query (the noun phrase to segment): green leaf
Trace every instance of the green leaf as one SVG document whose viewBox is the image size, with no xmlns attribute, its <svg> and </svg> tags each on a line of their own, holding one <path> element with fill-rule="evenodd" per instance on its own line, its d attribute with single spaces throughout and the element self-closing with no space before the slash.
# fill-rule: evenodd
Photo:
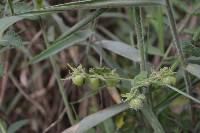
<svg viewBox="0 0 200 133">
<path fill-rule="evenodd" d="M 68 10 L 77 9 L 94 9 L 101 8 L 114 7 L 118 7 L 142 5 L 165 5 L 165 1 L 163 0 L 122 0 L 124 1 L 120 0 L 82 0 L 82 1 L 66 3 L 47 7 L 39 9 L 39 10 L 26 11 L 15 16 L 7 17 L 0 19 L 0 36 L 2 36 L 3 32 L 10 26 L 19 21 L 25 18 L 29 18 L 34 16 L 51 14 L 60 12 Z"/>
<path fill-rule="evenodd" d="M 163 57 L 164 55 L 160 49 L 152 46 L 148 46 L 148 54 L 153 55 L 157 55 Z"/>
<path fill-rule="evenodd" d="M 200 57 L 200 48 L 194 45 L 194 43 L 193 45 L 191 41 L 183 41 L 181 44 L 183 51 L 186 56 L 191 56 Z"/>
<path fill-rule="evenodd" d="M 113 120 L 111 118 L 109 119 L 108 119 L 103 122 L 104 130 L 105 133 L 111 133 L 115 132 L 115 128 Z"/>
<path fill-rule="evenodd" d="M 6 130 L 6 124 L 1 118 L 0 120 L 0 133 L 7 133 Z"/>
<path fill-rule="evenodd" d="M 136 61 L 134 62 L 139 62 L 140 60 L 140 55 L 138 50 L 133 47 L 126 44 L 125 43 L 116 41 L 102 40 L 103 41 L 99 41 L 94 44 L 98 47 L 101 47 L 107 50 L 112 51 L 112 52 L 122 56 L 131 60 Z"/>
<path fill-rule="evenodd" d="M 18 121 L 9 126 L 8 131 L 7 133 L 16 133 L 16 131 L 17 131 L 22 127 L 28 124 L 29 121 L 27 120 L 22 120 Z"/>
<path fill-rule="evenodd" d="M 21 20 L 25 18 L 26 17 L 18 16 L 13 16 L 9 17 L 5 17 L 1 19 L 0 20 L 0 38 L 2 36 L 4 32 L 8 27 Z"/>
<path fill-rule="evenodd" d="M 33 10 L 33 7 L 32 6 L 25 2 L 17 2 L 13 4 L 13 7 L 15 14 L 19 14 L 20 13 L 29 11 Z"/>
<path fill-rule="evenodd" d="M 188 64 L 188 67 L 187 65 L 186 70 L 195 76 L 199 78 L 200 78 L 200 65 L 194 64 Z"/>
<path fill-rule="evenodd" d="M 153 5 L 165 5 L 165 1 L 163 0 L 82 0 L 80 1 L 72 2 L 56 5 L 43 8 L 42 8 L 38 10 L 34 10 L 29 12 L 25 12 L 22 14 L 20 15 L 27 15 L 42 14 L 46 14 L 59 12 L 68 10 L 77 9 L 89 9 L 106 8 L 120 7 L 135 6 Z"/>
<path fill-rule="evenodd" d="M 84 31 L 80 31 L 76 33 L 72 34 L 72 35 L 65 38 L 61 39 L 57 42 L 53 43 L 50 47 L 45 50 L 31 59 L 28 64 L 33 64 L 48 58 L 53 55 L 58 53 L 59 52 L 76 44 L 87 39 L 87 38 L 93 34 L 94 33 L 90 30 L 86 30 Z"/>
<path fill-rule="evenodd" d="M 13 31 L 7 31 L 1 39 L 0 37 L 0 45 L 5 46 L 9 46 L 20 47 L 22 44 L 22 40 L 20 36 L 16 33 Z"/>
<path fill-rule="evenodd" d="M 128 104 L 123 103 L 123 104 L 116 105 L 105 109 L 96 113 L 93 114 L 86 117 L 78 123 L 75 125 L 63 131 L 62 133 L 82 133 L 95 126 L 99 124 L 109 118 L 112 117 L 117 114 L 129 108 Z"/>
</svg>

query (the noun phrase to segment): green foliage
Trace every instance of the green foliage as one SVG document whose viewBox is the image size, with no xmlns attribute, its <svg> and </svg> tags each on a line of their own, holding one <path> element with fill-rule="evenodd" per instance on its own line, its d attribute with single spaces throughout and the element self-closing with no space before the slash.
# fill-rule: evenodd
<svg viewBox="0 0 200 133">
<path fill-rule="evenodd" d="M 2 64 L 0 64 L 0 77 L 2 77 L 4 73 L 4 68 Z"/>
<path fill-rule="evenodd" d="M 185 56 L 189 57 L 187 56 L 193 56 L 200 57 L 200 48 L 196 46 L 191 42 L 193 41 L 185 41 L 183 42 L 182 43 L 182 48 L 185 55 Z"/>
<path fill-rule="evenodd" d="M 28 120 L 21 120 L 11 124 L 7 129 L 6 123 L 2 120 L 0 118 L 0 133 L 16 133 L 19 129 L 28 124 Z"/>
<path fill-rule="evenodd" d="M 22 120 L 18 121 L 10 125 L 8 129 L 7 133 L 16 133 L 19 129 L 28 124 L 29 121 L 27 120 Z"/>
<path fill-rule="evenodd" d="M 1 118 L 0 121 L 0 132 L 2 133 L 6 133 L 6 127 L 7 129 L 6 124 Z"/>
<path fill-rule="evenodd" d="M 21 38 L 16 32 L 12 31 L 7 31 L 0 40 L 0 45 L 6 47 L 18 47 L 22 46 L 22 39 Z"/>
<path fill-rule="evenodd" d="M 33 7 L 29 4 L 25 2 L 17 2 L 13 4 L 13 9 L 14 7 L 15 14 L 19 14 L 23 12 L 29 11 L 33 9 Z"/>
</svg>

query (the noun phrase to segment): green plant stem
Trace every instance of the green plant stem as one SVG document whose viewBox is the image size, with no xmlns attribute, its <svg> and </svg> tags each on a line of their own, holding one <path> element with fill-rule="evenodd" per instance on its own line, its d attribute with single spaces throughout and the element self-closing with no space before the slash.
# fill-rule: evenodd
<svg viewBox="0 0 200 133">
<path fill-rule="evenodd" d="M 143 28 L 142 24 L 141 9 L 140 7 L 135 7 L 135 27 L 137 38 L 137 44 L 140 51 L 141 58 L 140 67 L 141 71 L 147 71 L 146 54 L 144 42 Z M 142 108 L 141 111 L 150 124 L 154 130 L 154 132 L 159 133 L 164 133 L 164 130 L 162 126 L 158 120 L 152 109 L 152 107 L 148 104 L 147 99 L 144 104 L 143 110 Z"/>
<path fill-rule="evenodd" d="M 12 1 L 11 0 L 7 0 L 10 10 L 12 15 L 14 15 L 14 11 Z"/>
<path fill-rule="evenodd" d="M 179 40 L 177 31 L 176 26 L 175 20 L 172 12 L 172 8 L 169 0 L 166 0 L 166 5 L 167 13 L 170 24 L 170 26 L 174 42 L 175 45 L 177 49 L 179 57 L 180 62 L 183 69 L 184 80 L 186 85 L 186 90 L 189 95 L 191 94 L 191 90 L 190 92 L 191 87 L 191 83 L 190 79 L 189 74 L 185 69 L 187 67 L 187 63 L 184 57 L 184 55 L 181 47 L 180 40 Z M 191 105 L 190 104 L 189 111 L 191 118 L 192 121 L 192 116 L 193 118 L 192 113 L 193 115 L 192 110 Z"/>
<path fill-rule="evenodd" d="M 141 58 L 140 67 L 141 71 L 145 71 L 146 69 L 146 56 L 145 52 L 144 39 L 143 31 L 142 27 L 141 12 L 141 8 L 137 7 L 135 9 L 135 29 L 137 37 L 137 43 L 140 53 Z"/>
<path fill-rule="evenodd" d="M 63 82 L 61 82 L 61 78 L 59 74 L 60 73 L 54 58 L 52 57 L 50 57 L 50 61 L 53 68 L 53 69 L 56 79 L 60 93 L 64 102 L 64 103 L 68 117 L 71 125 L 74 125 L 75 123 L 75 119 L 73 114 L 69 103 L 68 98 L 65 94 Z M 46 47 L 50 46 L 49 45 L 47 37 L 44 29 L 44 26 L 41 19 L 41 25 L 44 39 Z"/>
</svg>

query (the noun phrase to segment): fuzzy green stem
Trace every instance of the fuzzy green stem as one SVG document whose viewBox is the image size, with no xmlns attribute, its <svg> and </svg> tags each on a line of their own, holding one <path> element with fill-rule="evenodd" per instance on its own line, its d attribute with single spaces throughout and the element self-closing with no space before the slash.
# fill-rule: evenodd
<svg viewBox="0 0 200 133">
<path fill-rule="evenodd" d="M 140 66 L 141 70 L 141 71 L 145 71 L 146 69 L 146 56 L 145 52 L 144 39 L 143 31 L 142 27 L 141 12 L 141 10 L 140 12 L 141 8 L 137 7 L 135 9 L 135 29 L 137 36 L 137 44 L 140 52 L 141 60 Z"/>
<path fill-rule="evenodd" d="M 179 41 L 177 30 L 175 21 L 174 16 L 173 14 L 171 5 L 169 0 L 166 0 L 166 6 L 168 18 L 170 23 L 170 27 L 171 29 L 172 35 L 174 42 L 175 45 L 177 49 L 179 57 L 180 62 L 183 69 L 184 80 L 186 85 L 186 90 L 188 94 L 191 94 L 190 90 L 192 85 L 191 86 L 190 76 L 189 78 L 189 73 L 184 69 L 187 65 L 187 63 L 184 57 L 184 55 L 181 47 L 180 40 Z M 191 104 L 189 109 L 190 113 L 191 119 L 192 121 L 192 113 Z"/>
<path fill-rule="evenodd" d="M 140 51 L 141 58 L 140 67 L 141 71 L 147 71 L 146 54 L 144 42 L 143 28 L 142 21 L 141 12 L 141 8 L 139 7 L 135 7 L 135 27 L 137 38 L 138 47 Z M 143 114 L 156 133 L 164 133 L 164 130 L 162 126 L 158 120 L 155 114 L 152 109 L 152 107 L 147 103 L 149 102 L 145 101 L 143 109 L 141 110 Z"/>
</svg>

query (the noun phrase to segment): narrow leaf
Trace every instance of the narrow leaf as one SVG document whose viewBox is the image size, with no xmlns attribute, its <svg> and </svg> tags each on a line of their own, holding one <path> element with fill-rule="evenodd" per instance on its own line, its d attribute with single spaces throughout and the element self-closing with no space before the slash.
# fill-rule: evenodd
<svg viewBox="0 0 200 133">
<path fill-rule="evenodd" d="M 21 16 L 12 16 L 10 17 L 5 17 L 1 19 L 0 20 L 0 38 L 2 36 L 4 32 L 8 27 L 21 20 L 25 18 Z"/>
<path fill-rule="evenodd" d="M 28 124 L 28 120 L 22 120 L 18 121 L 14 123 L 8 128 L 8 132 L 6 133 L 16 133 L 16 131 L 17 131 L 22 127 Z"/>
<path fill-rule="evenodd" d="M 140 60 L 140 55 L 138 50 L 133 47 L 126 44 L 125 43 L 116 41 L 102 40 L 103 41 L 99 41 L 94 44 L 97 46 L 99 46 L 104 48 L 117 54 L 129 59 L 135 61 L 135 62 L 139 62 Z"/>
<path fill-rule="evenodd" d="M 165 1 L 163 0 L 80 0 L 82 1 L 72 2 L 66 3 L 42 8 L 39 10 L 34 10 L 29 12 L 25 12 L 22 14 L 20 15 L 27 15 L 40 14 L 44 14 L 60 12 L 62 11 L 76 9 L 89 9 L 106 8 L 121 7 L 132 6 L 136 6 L 153 5 L 165 5 Z"/>
<path fill-rule="evenodd" d="M 188 64 L 188 66 L 186 68 L 187 71 L 199 78 L 200 78 L 200 65 L 194 64 Z"/>
<path fill-rule="evenodd" d="M 51 56 L 58 53 L 59 52 L 76 44 L 87 39 L 88 37 L 92 35 L 93 32 L 91 30 L 87 30 L 85 31 L 80 31 L 76 33 L 72 34 L 72 35 L 57 42 L 52 44 L 51 46 L 42 52 L 31 59 L 28 64 L 33 64 L 43 60 L 50 57 Z"/>
<path fill-rule="evenodd" d="M 128 109 L 128 104 L 123 103 L 123 104 L 116 105 L 103 110 L 93 114 L 86 117 L 77 124 L 63 131 L 62 133 L 82 133 L 95 126 L 109 118 L 127 109 Z"/>
<path fill-rule="evenodd" d="M 166 86 L 175 91 L 188 98 L 194 101 L 195 102 L 196 102 L 200 104 L 200 101 L 199 100 L 195 98 L 180 90 L 172 86 L 168 85 L 166 85 Z"/>
</svg>

